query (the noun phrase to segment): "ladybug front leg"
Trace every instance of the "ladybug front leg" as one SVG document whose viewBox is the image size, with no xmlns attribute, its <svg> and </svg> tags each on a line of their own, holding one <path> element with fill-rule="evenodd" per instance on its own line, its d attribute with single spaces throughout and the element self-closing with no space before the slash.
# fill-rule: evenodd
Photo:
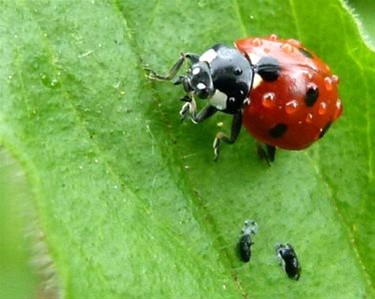
<svg viewBox="0 0 375 299">
<path fill-rule="evenodd" d="M 154 80 L 165 81 L 169 81 L 175 77 L 178 71 L 179 71 L 186 59 L 188 59 L 193 63 L 197 62 L 199 60 L 199 56 L 197 54 L 191 53 L 182 53 L 184 52 L 180 53 L 180 57 L 170 69 L 166 75 L 162 75 L 158 74 L 154 71 L 146 67 L 145 70 L 149 71 L 148 78 Z"/>
<path fill-rule="evenodd" d="M 186 102 L 182 107 L 179 113 L 182 121 L 184 120 L 190 115 L 191 120 L 196 124 L 203 122 L 205 120 L 210 117 L 218 111 L 217 108 L 214 107 L 208 104 L 197 113 L 197 107 L 194 98 L 190 98 L 189 96 L 184 96 L 181 100 Z"/>
<path fill-rule="evenodd" d="M 197 124 L 202 122 L 210 117 L 218 111 L 216 108 L 210 105 L 206 105 L 202 110 L 197 113 L 199 114 L 193 113 L 191 114 L 191 118 L 193 122 Z"/>
<path fill-rule="evenodd" d="M 220 145 L 222 141 L 226 143 L 231 144 L 235 143 L 240 132 L 242 125 L 242 114 L 243 113 L 239 112 L 233 115 L 233 116 L 231 128 L 231 133 L 229 137 L 225 134 L 222 132 L 217 133 L 216 137 L 214 140 L 213 146 L 214 150 L 214 158 L 215 162 L 219 157 L 220 151 Z"/>
</svg>

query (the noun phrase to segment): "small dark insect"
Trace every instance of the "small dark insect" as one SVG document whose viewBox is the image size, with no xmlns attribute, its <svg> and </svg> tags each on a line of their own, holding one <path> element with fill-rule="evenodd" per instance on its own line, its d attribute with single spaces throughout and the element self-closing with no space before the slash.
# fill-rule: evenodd
<svg viewBox="0 0 375 299">
<path fill-rule="evenodd" d="M 290 278 L 295 280 L 299 280 L 301 272 L 301 267 L 294 249 L 290 244 L 286 243 L 285 245 L 283 244 L 276 244 L 276 250 L 277 256 L 281 265 L 288 276 Z"/>
<path fill-rule="evenodd" d="M 252 236 L 256 234 L 258 227 L 257 223 L 253 220 L 246 220 L 243 227 L 241 231 L 241 236 L 239 240 L 238 246 L 238 252 L 240 257 L 243 262 L 249 262 L 251 257 L 251 247 L 254 243 L 252 240 Z"/>
</svg>

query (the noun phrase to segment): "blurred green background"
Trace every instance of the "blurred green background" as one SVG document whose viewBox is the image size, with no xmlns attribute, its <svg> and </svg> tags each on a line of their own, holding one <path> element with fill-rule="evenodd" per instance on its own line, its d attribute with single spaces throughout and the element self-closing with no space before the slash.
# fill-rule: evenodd
<svg viewBox="0 0 375 299">
<path fill-rule="evenodd" d="M 370 42 L 374 47 L 375 35 L 375 1 L 371 0 L 351 0 L 347 2 L 354 8 L 354 9 L 359 19 L 362 23 L 364 32 L 368 37 Z"/>
<path fill-rule="evenodd" d="M 45 298 L 47 295 L 40 291 L 40 283 L 31 262 L 32 248 L 27 232 L 31 229 L 32 214 L 30 210 L 30 205 L 32 198 L 32 193 L 21 167 L 14 158 L 9 155 L 0 145 L 0 270 L 0 299 L 25 298 Z M 360 21 L 363 25 L 362 29 L 370 44 L 375 45 L 375 1 L 371 0 L 350 0 L 349 3 L 353 8 L 358 16 Z"/>
<path fill-rule="evenodd" d="M 32 200 L 29 186 L 20 166 L 7 152 L 0 147 L 0 270 L 0 298 L 4 299 L 11 298 L 39 298 L 36 294 L 37 284 L 37 277 L 31 265 L 31 245 L 27 237 L 28 231 L 29 220 L 31 216 L 27 210 L 28 203 Z"/>
</svg>

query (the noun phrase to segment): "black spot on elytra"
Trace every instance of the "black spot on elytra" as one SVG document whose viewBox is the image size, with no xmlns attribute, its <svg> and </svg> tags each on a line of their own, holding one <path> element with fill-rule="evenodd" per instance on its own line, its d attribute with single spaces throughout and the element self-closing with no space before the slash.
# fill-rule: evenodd
<svg viewBox="0 0 375 299">
<path fill-rule="evenodd" d="M 285 124 L 279 123 L 269 130 L 269 134 L 274 138 L 278 138 L 282 137 L 287 130 L 287 126 Z"/>
<path fill-rule="evenodd" d="M 312 54 L 306 49 L 304 48 L 299 48 L 299 50 L 305 57 L 309 58 L 313 58 Z"/>
<path fill-rule="evenodd" d="M 314 105 L 317 100 L 319 95 L 319 91 L 318 87 L 314 86 L 313 87 L 309 87 L 305 95 L 304 99 L 306 106 L 311 107 Z"/>
<path fill-rule="evenodd" d="M 256 67 L 257 73 L 261 76 L 263 80 L 268 81 L 276 81 L 280 74 L 280 66 L 278 62 L 275 58 L 271 57 L 264 57 L 257 63 Z"/>
<path fill-rule="evenodd" d="M 328 122 L 323 129 L 319 136 L 319 138 L 322 138 L 326 133 L 330 127 L 332 123 L 333 122 Z"/>
</svg>

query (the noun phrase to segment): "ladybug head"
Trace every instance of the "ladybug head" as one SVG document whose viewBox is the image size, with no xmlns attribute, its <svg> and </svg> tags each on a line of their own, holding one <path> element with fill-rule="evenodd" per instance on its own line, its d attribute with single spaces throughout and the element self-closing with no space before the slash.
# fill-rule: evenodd
<svg viewBox="0 0 375 299">
<path fill-rule="evenodd" d="M 186 93 L 193 96 L 197 96 L 202 99 L 208 99 L 212 105 L 221 110 L 233 111 L 241 108 L 250 91 L 253 75 L 253 71 L 249 60 L 237 50 L 224 45 L 218 44 L 208 50 L 198 57 L 189 57 L 192 63 L 188 71 L 187 75 L 179 77 L 174 84 L 182 84 Z"/>
<path fill-rule="evenodd" d="M 180 76 L 176 83 L 177 84 L 182 83 L 184 89 L 187 94 L 193 94 L 193 96 L 197 96 L 202 99 L 206 99 L 212 96 L 215 91 L 210 68 L 207 62 L 197 61 L 190 67 L 186 76 Z"/>
</svg>

